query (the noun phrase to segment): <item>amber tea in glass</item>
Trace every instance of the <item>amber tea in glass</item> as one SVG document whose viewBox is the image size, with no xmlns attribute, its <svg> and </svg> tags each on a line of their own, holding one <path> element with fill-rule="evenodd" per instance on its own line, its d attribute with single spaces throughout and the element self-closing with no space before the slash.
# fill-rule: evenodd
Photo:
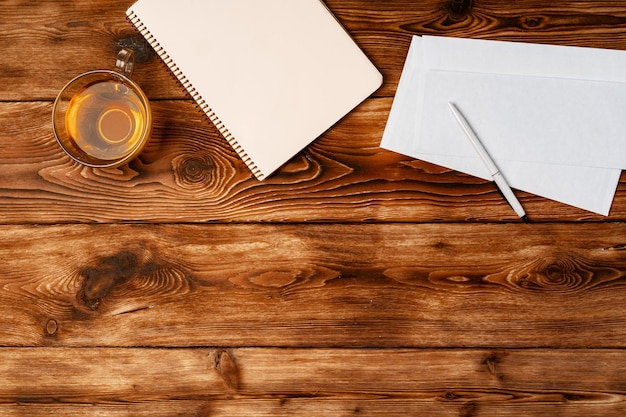
<svg viewBox="0 0 626 417">
<path fill-rule="evenodd" d="M 129 161 L 140 153 L 148 139 L 151 128 L 151 113 L 147 97 L 139 87 L 128 76 L 133 70 L 132 52 L 124 49 L 119 53 L 115 71 L 102 70 L 89 72 L 78 76 L 67 84 L 58 96 L 53 109 L 53 126 L 57 140 L 66 153 L 75 160 L 86 165 L 96 167 L 109 167 L 118 166 Z"/>
</svg>

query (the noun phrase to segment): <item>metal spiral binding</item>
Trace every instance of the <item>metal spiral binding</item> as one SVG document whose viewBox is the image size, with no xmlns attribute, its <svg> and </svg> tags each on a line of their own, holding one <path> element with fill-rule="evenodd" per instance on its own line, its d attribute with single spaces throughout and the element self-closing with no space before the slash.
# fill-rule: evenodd
<svg viewBox="0 0 626 417">
<path fill-rule="evenodd" d="M 193 86 L 192 84 L 173 61 L 158 41 L 150 32 L 137 15 L 133 12 L 129 10 L 127 14 L 128 19 L 142 35 L 187 91 L 192 97 L 198 106 L 206 115 L 239 156 L 253 173 L 258 180 L 264 180 L 265 176 L 247 154 L 210 107 Z"/>
</svg>

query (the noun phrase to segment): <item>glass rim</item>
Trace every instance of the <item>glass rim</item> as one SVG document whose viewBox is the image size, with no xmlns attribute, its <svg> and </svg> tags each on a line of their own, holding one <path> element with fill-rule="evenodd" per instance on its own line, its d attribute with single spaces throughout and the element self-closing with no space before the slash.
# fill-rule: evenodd
<svg viewBox="0 0 626 417">
<path fill-rule="evenodd" d="M 56 140 L 61 149 L 73 160 L 82 165 L 93 168 L 111 168 L 120 166 L 133 159 L 142 151 L 149 139 L 152 123 L 152 114 L 148 98 L 139 85 L 126 75 L 118 71 L 114 70 L 100 69 L 102 70 L 93 70 L 82 73 L 76 76 L 66 83 L 56 96 L 52 109 L 52 129 Z M 103 75 L 109 76 L 113 79 L 117 78 L 123 82 L 129 84 L 133 90 L 140 98 L 145 107 L 146 115 L 146 127 L 143 132 L 143 138 L 129 153 L 122 157 L 114 160 L 98 163 L 86 161 L 73 154 L 65 145 L 59 135 L 56 121 L 57 109 L 64 93 L 73 85 L 85 77 Z"/>
</svg>

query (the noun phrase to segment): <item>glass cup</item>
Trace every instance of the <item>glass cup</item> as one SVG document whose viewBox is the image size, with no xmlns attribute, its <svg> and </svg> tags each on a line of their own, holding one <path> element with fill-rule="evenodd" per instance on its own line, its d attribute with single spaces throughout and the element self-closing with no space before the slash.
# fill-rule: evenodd
<svg viewBox="0 0 626 417">
<path fill-rule="evenodd" d="M 57 141 L 63 150 L 74 160 L 86 166 L 102 168 L 119 166 L 135 158 L 143 149 L 149 139 L 152 123 L 152 115 L 147 97 L 138 85 L 129 78 L 134 68 L 134 52 L 128 49 L 122 49 L 117 56 L 115 70 L 97 70 L 82 74 L 71 80 L 59 93 L 54 104 L 52 114 L 53 128 Z"/>
</svg>

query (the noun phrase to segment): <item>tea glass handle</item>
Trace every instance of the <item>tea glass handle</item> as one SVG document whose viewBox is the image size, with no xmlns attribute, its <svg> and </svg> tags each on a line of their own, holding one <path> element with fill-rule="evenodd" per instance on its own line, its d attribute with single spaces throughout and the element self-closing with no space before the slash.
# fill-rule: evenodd
<svg viewBox="0 0 626 417">
<path fill-rule="evenodd" d="M 130 77 L 133 71 L 134 67 L 135 60 L 134 53 L 132 50 L 124 48 L 119 51 L 116 62 L 115 69 L 119 72 L 125 75 Z"/>
</svg>

